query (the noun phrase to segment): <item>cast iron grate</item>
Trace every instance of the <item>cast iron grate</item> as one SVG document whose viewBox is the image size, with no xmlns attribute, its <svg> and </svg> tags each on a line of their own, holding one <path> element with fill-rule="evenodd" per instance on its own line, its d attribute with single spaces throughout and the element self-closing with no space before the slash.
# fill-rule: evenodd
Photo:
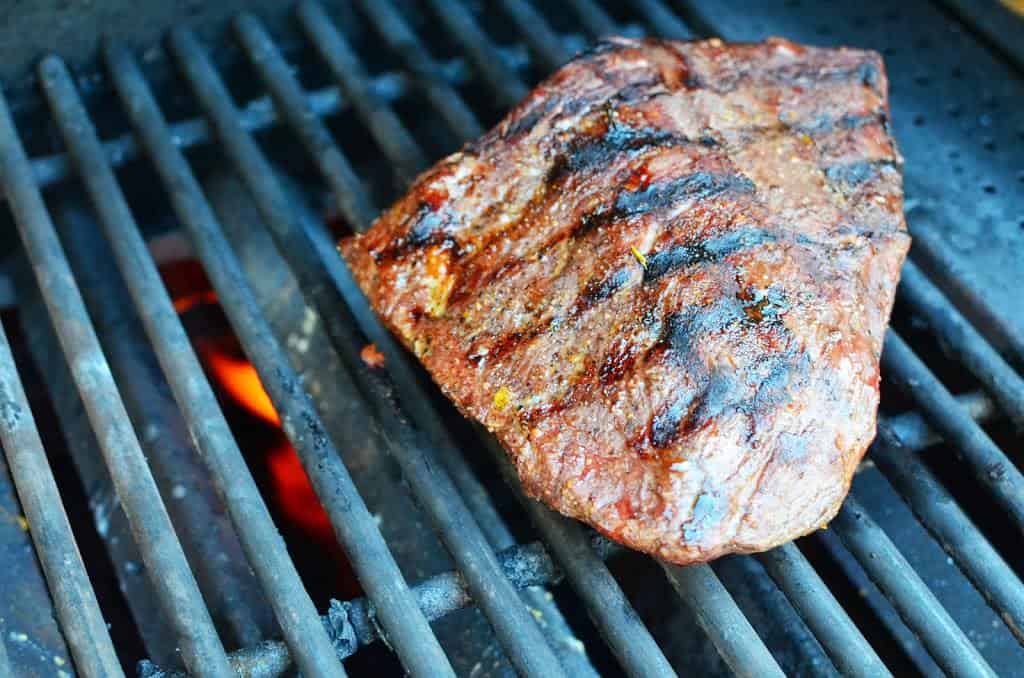
<svg viewBox="0 0 1024 678">
<path fill-rule="evenodd" d="M 550 17 L 525 0 L 504 0 L 480 15 L 461 3 L 430 0 L 435 34 L 452 41 L 457 57 L 440 58 L 391 3 L 365 0 L 359 8 L 399 65 L 398 70 L 371 76 L 358 52 L 318 5 L 305 1 L 295 8 L 300 30 L 337 85 L 307 90 L 258 19 L 242 15 L 233 26 L 240 50 L 268 97 L 239 106 L 204 49 L 186 28 L 172 32 L 168 49 L 204 117 L 168 124 L 134 56 L 113 43 L 103 48 L 107 70 L 133 132 L 101 143 L 75 84 L 59 58 L 46 58 L 38 77 L 67 154 L 28 158 L 6 105 L 0 100 L 0 179 L 29 261 L 162 609 L 176 635 L 184 666 L 194 676 L 279 675 L 292 661 L 304 675 L 345 675 L 340 660 L 383 636 L 411 675 L 448 675 L 453 670 L 429 623 L 467 604 L 482 609 L 511 665 L 524 676 L 556 676 L 593 672 L 584 655 L 549 642 L 518 590 L 567 580 L 625 673 L 636 676 L 675 675 L 672 664 L 605 562 L 618 548 L 521 496 L 540 541 L 517 544 L 462 454 L 489 454 L 515 489 L 514 472 L 490 439 L 457 444 L 409 360 L 371 317 L 324 233 L 306 225 L 253 133 L 280 127 L 302 145 L 353 230 L 368 228 L 377 202 L 325 118 L 349 110 L 376 147 L 402 186 L 429 164 L 437 140 L 394 110 L 411 99 L 431 111 L 457 141 L 472 138 L 500 111 L 527 93 L 531 79 L 559 66 L 588 41 L 612 32 L 652 32 L 679 39 L 713 31 L 731 38 L 778 32 L 811 42 L 830 34 L 832 17 L 819 8 L 821 24 L 798 22 L 793 7 L 766 8 L 749 14 L 718 7 L 676 13 L 659 0 L 636 0 L 624 7 L 574 0 Z M 924 451 L 940 438 L 959 455 L 961 467 L 1002 512 L 1000 518 L 1016 536 L 1024 526 L 1024 476 L 977 422 L 999 414 L 1024 426 L 1024 381 L 1002 354 L 1019 363 L 1023 355 L 1019 322 L 991 289 L 1006 270 L 974 275 L 944 248 L 933 200 L 936 180 L 908 175 L 910 206 L 926 215 L 911 218 L 916 262 L 908 262 L 901 287 L 901 309 L 923 320 L 931 337 L 985 389 L 956 397 L 894 329 L 887 334 L 884 373 L 917 409 L 915 413 L 882 416 L 870 458 L 1020 643 L 1024 641 L 1024 587 L 1013 554 L 997 547 L 924 460 Z M 226 653 L 163 503 L 67 260 L 40 188 L 72 178 L 83 184 L 165 375 L 284 636 Z M 151 163 L 246 353 L 256 368 L 367 595 L 319 616 L 278 534 L 159 276 L 114 169 L 135 157 Z M 269 321 L 183 150 L 208 144 L 223 152 L 247 190 L 380 430 L 416 501 L 451 555 L 458 570 L 408 585 Z M 6 341 L 0 345 L 1 438 L 74 663 L 83 676 L 120 675 L 120 665 L 80 558 Z M 989 659 L 964 631 L 893 540 L 852 494 L 831 529 L 941 670 L 957 675 L 995 675 Z M 755 557 L 841 673 L 862 676 L 889 675 L 882 658 L 797 544 Z M 783 675 L 780 665 L 711 566 L 659 567 L 733 673 L 748 676 Z M 918 114 L 896 111 L 909 167 L 920 167 L 936 154 L 919 131 L 936 114 L 935 99 L 911 93 L 898 100 L 921 106 Z M 1019 207 L 988 177 L 980 199 L 996 219 Z M 496 15 L 506 19 L 527 48 L 499 48 L 490 34 Z M 358 353 L 369 338 L 386 354 L 387 376 L 365 366 Z M 969 301 L 969 316 L 993 335 L 998 351 L 952 303 Z M 468 81 L 480 86 L 490 103 L 462 94 Z M 1017 73 L 1005 67 L 1013 93 L 1024 89 Z M 944 17 L 924 3 L 918 10 L 936 21 Z M 995 172 L 1020 172 L 1002 157 Z M 995 137 L 985 136 L 982 148 L 994 153 Z M 142 672 L 162 676 L 162 669 L 144 663 Z M 957 215 L 970 214 L 958 193 Z"/>
</svg>

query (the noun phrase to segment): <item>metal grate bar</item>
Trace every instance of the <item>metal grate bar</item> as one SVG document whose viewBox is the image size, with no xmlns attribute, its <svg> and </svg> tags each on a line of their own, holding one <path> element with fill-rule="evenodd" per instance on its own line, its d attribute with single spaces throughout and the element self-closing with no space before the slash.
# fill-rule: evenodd
<svg viewBox="0 0 1024 678">
<path fill-rule="evenodd" d="M 460 0 L 427 0 L 451 37 L 468 56 L 471 62 L 483 78 L 499 97 L 498 105 L 504 108 L 509 108 L 519 103 L 528 93 L 528 89 L 516 73 L 502 57 L 476 22 L 472 14 Z"/>
<path fill-rule="evenodd" d="M 990 3 L 979 3 L 966 0 L 937 0 L 937 4 L 941 5 L 954 14 L 964 23 L 984 38 L 989 45 L 1020 72 L 1024 72 L 1024 47 L 1021 43 L 1020 23 L 1022 11 L 1021 6 L 1012 2 Z"/>
<path fill-rule="evenodd" d="M 0 624 L 0 676 L 14 676 L 9 660 L 4 639 L 7 635 L 3 633 L 3 626 Z M 118 675 L 117 673 L 113 673 L 110 675 Z"/>
<path fill-rule="evenodd" d="M 330 20 L 322 9 L 314 3 L 302 2 L 297 6 L 297 15 L 304 30 L 315 42 L 324 45 L 320 52 L 344 93 L 353 103 L 353 107 L 367 127 L 374 140 L 391 159 L 391 164 L 400 183 L 408 185 L 427 164 L 426 157 L 389 105 L 376 95 L 371 87 L 369 75 L 342 35 L 330 28 Z"/>
<path fill-rule="evenodd" d="M 941 442 L 942 438 L 933 430 L 929 426 L 925 419 L 917 411 L 912 411 L 893 416 L 887 417 L 888 424 L 898 439 L 903 442 L 904 446 L 909 447 L 916 451 L 920 451 Z M 998 410 L 993 400 L 983 391 L 978 390 L 955 396 L 958 403 L 974 420 L 984 422 L 994 418 Z"/>
<path fill-rule="evenodd" d="M 978 481 L 1006 511 L 1017 529 L 1024 530 L 1024 476 L 980 427 L 958 406 L 954 397 L 896 332 L 890 329 L 886 332 L 885 347 L 882 357 L 882 366 L 888 377 L 913 399 L 934 429 L 949 443 L 959 450 Z"/>
<path fill-rule="evenodd" d="M 584 603 L 592 619 L 623 667 L 629 675 L 639 678 L 676 675 L 663 652 L 604 562 L 593 546 L 588 534 L 579 524 L 552 511 L 539 502 L 526 496 L 510 459 L 494 439 L 483 442 L 505 478 L 558 562 L 562 566 L 574 589 Z"/>
<path fill-rule="evenodd" d="M 561 573 L 538 543 L 508 547 L 497 554 L 503 568 L 517 588 L 556 585 L 563 578 Z M 415 584 L 413 591 L 428 618 L 433 620 L 473 602 L 456 572 L 447 572 Z M 251 648 L 242 649 L 232 653 L 229 658 L 236 671 L 251 678 L 275 678 L 284 672 L 289 663 L 287 646 L 278 641 L 268 641 Z M 901 432 L 901 438 L 909 451 L 917 452 L 941 440 L 915 411 L 893 417 L 893 428 Z M 837 667 L 846 675 L 886 676 L 888 672 L 869 645 L 862 639 L 851 637 L 845 640 L 852 643 L 851 651 L 861 647 L 870 653 L 868 657 L 846 656 Z M 363 597 L 342 604 L 348 610 L 345 615 L 359 644 L 366 644 L 377 639 L 376 630 L 370 621 L 373 605 Z M 782 567 L 774 566 L 792 586 L 807 587 L 810 594 L 830 593 L 801 555 L 798 561 Z M 957 398 L 976 420 L 982 421 L 992 416 L 995 409 L 989 400 L 977 391 Z M 601 562 L 624 548 L 602 537 L 597 537 L 591 541 L 593 551 Z M 799 551 L 794 544 L 788 544 L 758 556 L 764 561 L 785 560 Z M 839 616 L 831 620 L 819 610 L 809 610 L 809 616 L 819 617 L 821 622 L 852 626 L 842 609 L 838 607 Z M 184 673 L 159 673 L 159 669 L 153 666 L 151 671 L 141 673 L 152 678 L 185 678 Z M 349 657 L 358 648 L 346 643 L 338 652 Z M 325 623 L 333 625 L 329 614 L 323 617 Z M 837 640 L 843 639 L 839 631 Z"/>
<path fill-rule="evenodd" d="M 67 156 L 62 153 L 33 157 L 30 161 L 37 184 L 44 187 L 63 180 L 72 172 Z M 280 121 L 269 97 L 260 97 L 249 102 L 240 112 L 241 125 L 251 132 L 272 127 Z M 199 117 L 169 124 L 172 140 L 176 146 L 186 149 L 209 142 L 211 134 L 206 121 Z M 335 85 L 304 93 L 310 110 L 318 116 L 330 115 L 349 108 L 350 102 L 342 96 Z M 370 85 L 375 95 L 385 101 L 397 101 L 411 90 L 409 78 L 402 74 L 390 72 L 371 77 Z M 134 136 L 129 133 L 101 142 L 108 161 L 117 168 L 137 156 L 139 149 Z M 431 75 L 442 88 L 464 84 L 468 79 L 470 71 L 464 59 L 456 58 L 437 63 L 437 70 Z M 508 51 L 506 55 L 517 68 L 525 65 L 516 51 Z M 414 83 L 418 86 L 424 84 L 418 80 Z M 410 69 L 414 74 L 421 75 L 414 69 Z"/>
<path fill-rule="evenodd" d="M 358 324 L 347 311 L 338 290 L 323 282 L 322 264 L 306 233 L 288 212 L 270 212 L 266 204 L 260 209 L 269 222 L 280 250 L 290 259 L 304 289 L 320 291 L 314 297 L 328 332 L 347 367 L 382 422 L 382 428 L 396 439 L 387 441 L 420 503 L 428 511 L 448 549 L 460 566 L 513 663 L 527 673 L 535 671 L 559 671 L 558 664 L 535 623 L 501 574 L 483 534 L 448 476 L 429 459 L 434 453 L 416 431 L 398 419 L 391 400 L 390 385 L 378 383 L 356 356 L 361 340 L 353 330 Z M 254 19 L 245 18 L 237 23 L 245 45 L 257 45 L 263 53 L 275 49 L 264 31 Z M 255 194 L 280 189 L 268 165 L 257 174 L 250 175 L 250 180 L 260 180 L 262 188 Z M 285 68 L 279 71 L 281 77 L 289 78 L 288 89 L 299 88 Z M 244 175 L 254 171 L 251 162 L 240 165 Z M 322 122 L 307 120 L 305 126 L 322 126 Z M 321 294 L 332 295 L 324 300 Z"/>
<path fill-rule="evenodd" d="M 40 194 L 5 101 L 0 96 L 0 175 L 30 262 L 113 481 L 163 609 L 178 635 L 185 664 L 197 676 L 227 676 L 231 673 L 224 650 L 185 557 L 131 424 L 54 228 Z"/>
<path fill-rule="evenodd" d="M 692 610 L 698 621 L 727 661 L 741 657 L 756 657 L 760 660 L 771 660 L 766 666 L 778 666 L 759 637 L 712 570 L 706 565 L 687 568 L 693 570 L 705 569 L 692 576 L 683 571 L 677 577 L 674 571 L 683 569 L 665 565 L 666 572 L 682 598 Z M 501 82 L 492 85 L 501 99 L 509 98 L 514 90 L 526 89 L 526 84 L 517 78 L 513 81 Z M 496 49 L 479 29 L 467 12 L 467 20 L 473 24 L 471 30 L 480 35 L 479 48 L 493 54 Z"/>
<path fill-rule="evenodd" d="M 955 256 L 939 234 L 933 228 L 919 227 L 910 229 L 914 240 L 913 257 L 926 260 L 923 267 L 948 295 L 965 300 L 961 308 L 969 308 L 971 313 L 979 317 L 982 326 L 990 329 L 995 338 L 999 340 L 1017 367 L 1024 366 L 1024 331 L 1003 312 L 994 307 L 984 289 L 978 288 L 965 264 Z"/>
<path fill-rule="evenodd" d="M 443 76 L 440 66 L 431 56 L 417 36 L 409 27 L 404 18 L 389 0 L 359 0 L 359 6 L 369 17 L 390 50 L 401 58 L 405 69 L 409 71 L 414 83 L 434 109 L 438 111 L 452 130 L 471 129 L 470 136 L 474 138 L 483 133 L 473 113 L 457 95 L 455 89 Z"/>
<path fill-rule="evenodd" d="M 521 496 L 528 509 L 535 514 L 542 532 L 568 573 L 572 582 L 587 604 L 590 612 L 620 658 L 633 675 L 672 675 L 671 667 L 647 629 L 639 620 L 628 600 L 604 565 L 590 550 L 587 538 L 579 527 L 561 521 L 538 504 Z M 387 356 L 387 365 L 401 392 L 420 407 L 413 407 L 414 418 L 425 428 L 436 428 L 441 419 L 428 404 L 428 398 L 417 385 L 408 362 L 386 334 L 374 337 Z M 460 454 L 452 448 L 444 450 L 446 458 L 458 460 Z M 498 448 L 496 458 L 508 464 L 506 455 Z M 518 494 L 518 480 L 513 472 L 509 478 Z M 463 462 L 456 461 L 448 465 L 457 465 L 468 471 Z M 320 305 L 331 309 L 330 300 L 324 300 Z M 318 44 L 322 50 L 330 49 L 330 45 Z M 362 230 L 367 224 L 358 224 L 357 229 Z M 458 130 L 461 137 L 467 130 Z M 342 263 L 334 256 L 338 266 Z"/>
<path fill-rule="evenodd" d="M 317 250 L 319 262 L 328 278 L 325 284 L 337 287 L 355 316 L 361 330 L 384 354 L 389 375 L 416 425 L 434 441 L 438 455 L 487 538 L 495 549 L 507 549 L 517 542 L 498 513 L 489 494 L 466 463 L 423 388 L 413 373 L 408 359 L 391 335 L 376 318 L 365 297 L 349 274 L 337 252 L 336 243 L 320 221 L 305 224 Z M 586 656 L 579 652 L 577 642 L 556 604 L 544 591 L 530 588 L 521 593 L 529 605 L 541 613 L 548 626 L 549 638 L 562 663 L 573 676 L 594 675 L 594 670 Z M 309 302 L 318 308 L 327 301 L 314 299 Z M 308 288 L 302 294 L 312 297 Z M 301 268 L 301 262 L 296 262 L 295 266 Z"/>
<path fill-rule="evenodd" d="M 269 91 L 279 113 L 286 123 L 295 130 L 334 192 L 344 217 L 352 223 L 370 223 L 377 213 L 365 193 L 360 190 L 360 180 L 347 160 L 335 144 L 325 125 L 309 106 L 304 92 L 274 43 L 253 18 L 243 15 L 235 21 L 235 30 L 242 48 Z"/>
<path fill-rule="evenodd" d="M 232 129 L 234 117 L 231 113 L 231 104 L 225 89 L 194 39 L 182 33 L 172 35 L 172 51 L 191 82 L 205 110 L 209 113 L 240 173 L 255 194 L 267 196 L 280 194 L 281 188 L 273 176 L 273 172 L 252 140 L 237 129 Z M 320 259 L 311 249 L 308 242 L 296 245 L 296 236 L 302 230 L 301 226 L 279 211 L 272 211 L 270 204 L 262 204 L 263 215 L 273 224 L 285 224 L 291 236 L 282 237 L 280 229 L 272 230 L 279 244 L 297 270 L 308 271 L 309 267 L 302 264 L 305 259 Z M 328 303 L 324 316 L 329 327 L 337 321 L 336 310 L 344 301 L 333 297 L 327 302 L 317 298 L 320 310 L 325 310 L 324 303 Z M 333 286 L 328 276 L 311 282 L 309 274 L 300 273 L 301 283 L 304 292 Z M 541 596 L 530 593 L 531 603 L 554 614 L 555 610 Z M 493 532 L 495 520 L 499 520 L 492 506 L 481 525 L 488 524 Z M 512 536 L 502 527 L 504 542 L 501 546 L 508 546 Z M 474 495 L 486 498 L 486 492 L 477 484 Z M 332 243 L 328 248 L 332 258 L 338 259 Z M 307 252 L 307 257 L 296 256 L 297 248 Z M 580 660 L 579 653 L 567 659 Z M 481 512 L 474 511 L 479 518 Z M 578 672 L 586 667 L 580 666 Z M 459 484 L 461 490 L 465 484 Z"/>
<path fill-rule="evenodd" d="M 453 557 L 460 566 L 478 602 L 487 615 L 515 665 L 529 675 L 559 675 L 560 668 L 533 619 L 521 603 L 514 589 L 503 576 L 493 553 L 448 477 L 432 461 L 423 440 L 394 410 L 389 387 L 375 382 L 353 351 L 339 351 L 346 366 L 377 416 L 381 426 L 383 440 L 399 464 L 419 503 L 426 511 Z M 304 257 L 315 259 L 316 253 L 265 158 L 237 123 L 236 112 L 225 89 L 197 44 L 180 31 L 174 33 L 173 44 L 179 60 L 185 68 L 196 93 L 211 116 L 226 147 L 251 189 L 258 208 L 268 222 L 272 234 L 289 242 L 285 250 L 297 249 Z M 346 345 L 356 347 L 363 343 L 353 330 L 356 323 L 340 302 L 322 318 L 331 331 L 345 337 Z M 296 271 L 303 285 L 310 283 L 302 268 Z M 240 25 L 259 26 L 253 18 L 246 18 Z"/>
<path fill-rule="evenodd" d="M 338 654 L 346 658 L 356 653 L 361 647 L 381 639 L 380 630 L 375 622 L 376 608 L 372 601 L 363 597 L 342 603 L 332 600 L 330 611 L 321 618 L 324 625 L 332 628 L 339 639 Z M 505 574 L 517 589 L 525 591 L 537 587 L 558 584 L 563 575 L 551 560 L 540 543 L 535 543 L 516 545 L 500 551 L 497 556 Z M 427 620 L 434 621 L 473 604 L 473 599 L 460 574 L 449 570 L 420 582 L 411 588 Z M 235 651 L 228 658 L 238 674 L 247 678 L 277 678 L 289 668 L 290 660 L 288 647 L 280 641 L 266 641 L 257 645 Z M 167 671 L 148 663 L 143 678 L 187 678 L 185 673 Z M 615 546 L 609 543 L 601 556 L 606 557 L 615 550 Z"/>
<path fill-rule="evenodd" d="M 192 237 L 193 243 L 225 311 L 282 420 L 285 432 L 297 451 L 316 492 L 365 590 L 378 603 L 380 620 L 390 641 L 413 675 L 451 675 L 451 667 L 410 592 L 393 557 L 331 441 L 325 435 L 315 409 L 261 312 L 238 262 L 183 155 L 168 139 L 166 123 L 134 60 L 123 48 L 107 45 L 106 56 L 114 84 L 146 149 L 169 191 L 174 209 Z"/>
<path fill-rule="evenodd" d="M 874 522 L 856 499 L 851 494 L 846 500 L 830 527 L 835 530 L 846 547 L 858 560 L 868 575 L 886 596 L 906 623 L 918 636 L 927 650 L 941 667 L 951 675 L 995 677 L 995 673 L 880 527 Z"/>
<path fill-rule="evenodd" d="M 784 677 L 783 671 L 741 611 L 728 591 L 708 564 L 682 567 L 661 562 L 662 567 L 671 584 L 697 618 L 698 622 L 715 645 L 726 664 L 741 678 L 764 678 L 768 676 Z"/>
<path fill-rule="evenodd" d="M 554 69 L 566 63 L 573 55 L 572 51 L 568 49 L 559 37 L 551 28 L 540 14 L 525 0 L 500 0 L 499 4 L 504 14 L 508 16 L 522 35 L 524 40 L 532 51 L 546 68 Z"/>
<path fill-rule="evenodd" d="M 899 294 L 911 307 L 912 311 L 923 318 L 940 340 L 944 348 L 976 377 L 995 398 L 1017 427 L 1024 430 L 1024 379 L 1014 370 L 926 276 L 914 262 L 907 260 L 902 268 Z"/>
<path fill-rule="evenodd" d="M 792 603 L 842 675 L 866 678 L 878 678 L 891 675 L 887 668 L 819 576 L 794 543 L 788 543 L 756 556 L 759 561 L 781 590 Z"/>
<path fill-rule="evenodd" d="M 920 521 L 947 553 L 951 555 L 960 569 L 975 586 L 1019 640 L 1024 642 L 1024 585 L 1014 572 L 915 453 L 910 450 L 911 445 L 896 434 L 890 422 L 880 417 L 877 437 L 871 449 L 871 457 L 908 504 Z"/>
<path fill-rule="evenodd" d="M 630 2 L 643 17 L 656 34 L 662 37 L 675 40 L 692 40 L 697 37 L 678 17 L 659 0 L 630 0 Z"/>
<path fill-rule="evenodd" d="M 0 324 L 0 438 L 23 511 L 54 602 L 61 629 L 68 643 L 78 671 L 86 677 L 123 676 L 120 664 L 79 551 L 27 398 L 23 388 L 4 328 Z M 3 650 L 3 636 L 0 634 L 0 675 L 11 675 Z"/>
<path fill-rule="evenodd" d="M 229 513 L 249 561 L 275 611 L 280 626 L 300 669 L 308 675 L 331 675 L 337 665 L 332 646 L 239 449 L 199 363 L 109 164 L 92 124 L 63 63 L 53 56 L 40 63 L 39 75 L 46 96 L 80 176 L 85 183 L 132 298 L 169 383 Z"/>
<path fill-rule="evenodd" d="M 577 18 L 591 36 L 600 38 L 619 34 L 621 30 L 596 0 L 567 0 L 566 4 L 572 7 Z"/>
</svg>

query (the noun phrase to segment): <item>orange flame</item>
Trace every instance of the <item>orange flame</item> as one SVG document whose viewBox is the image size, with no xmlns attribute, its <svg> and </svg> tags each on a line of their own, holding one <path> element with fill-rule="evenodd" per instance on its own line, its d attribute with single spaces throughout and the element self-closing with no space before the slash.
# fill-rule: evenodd
<svg viewBox="0 0 1024 678">
<path fill-rule="evenodd" d="M 317 497 L 296 453 L 288 443 L 284 443 L 269 452 L 267 459 L 276 496 L 282 499 L 282 509 L 291 521 L 300 525 L 312 536 L 323 542 L 333 542 L 333 530 L 327 515 L 321 506 Z"/>
<path fill-rule="evenodd" d="M 270 473 L 274 492 L 281 508 L 289 520 L 299 525 L 313 537 L 327 541 L 333 540 L 332 528 L 295 451 L 280 432 L 279 439 L 268 449 L 266 459 Z M 204 359 L 215 378 L 232 399 L 252 414 L 280 429 L 281 420 L 263 386 L 253 365 L 245 360 L 231 355 L 219 348 L 210 347 L 202 351 Z"/>
<path fill-rule="evenodd" d="M 245 360 L 239 359 L 217 350 L 205 350 L 203 356 L 216 379 L 233 399 L 251 413 L 267 422 L 279 427 L 281 426 L 281 420 L 263 386 L 253 365 Z"/>
<path fill-rule="evenodd" d="M 215 323 L 195 338 L 195 347 L 211 378 L 231 400 L 241 406 L 248 413 L 276 429 L 259 452 L 269 472 L 271 493 L 275 504 L 288 522 L 322 545 L 333 558 L 342 558 L 328 518 L 317 497 L 296 453 L 282 430 L 281 419 L 264 388 L 254 367 L 245 357 L 225 321 L 216 313 L 204 318 Z M 205 307 L 216 311 L 217 297 L 200 264 L 193 259 L 184 259 L 160 266 L 160 271 L 178 314 L 184 314 L 193 309 L 201 310 Z M 193 321 L 203 321 L 204 315 L 193 316 Z"/>
</svg>

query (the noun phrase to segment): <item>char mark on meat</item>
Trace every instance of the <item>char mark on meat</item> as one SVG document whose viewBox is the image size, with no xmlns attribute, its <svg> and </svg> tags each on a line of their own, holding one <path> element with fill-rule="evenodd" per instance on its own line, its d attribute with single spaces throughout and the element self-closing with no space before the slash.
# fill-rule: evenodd
<svg viewBox="0 0 1024 678">
<path fill-rule="evenodd" d="M 526 490 L 564 514 L 588 523 L 616 540 L 680 565 L 701 562 L 729 553 L 764 550 L 820 528 L 836 513 L 874 433 L 881 346 L 908 240 L 903 215 L 901 161 L 890 134 L 886 76 L 879 55 L 862 50 L 812 48 L 777 39 L 755 44 L 616 39 L 595 46 L 546 80 L 494 129 L 429 171 L 365 233 L 340 244 L 354 276 L 375 309 L 464 413 L 484 424 L 508 450 Z"/>
</svg>

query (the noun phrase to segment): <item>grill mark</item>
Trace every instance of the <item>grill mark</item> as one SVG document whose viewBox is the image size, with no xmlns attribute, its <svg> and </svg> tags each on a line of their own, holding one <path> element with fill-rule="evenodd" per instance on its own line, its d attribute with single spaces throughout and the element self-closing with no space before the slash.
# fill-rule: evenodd
<svg viewBox="0 0 1024 678">
<path fill-rule="evenodd" d="M 672 272 L 696 263 L 716 263 L 726 256 L 745 249 L 778 240 L 775 234 L 753 227 L 739 229 L 719 237 L 698 243 L 682 245 L 648 256 L 643 283 L 653 282 Z M 505 356 L 532 339 L 575 318 L 611 297 L 628 283 L 631 277 L 630 268 L 622 268 L 603 278 L 593 279 L 585 284 L 580 294 L 567 312 L 525 330 L 519 330 L 502 336 L 491 346 L 487 356 L 494 359 Z M 756 322 L 775 318 L 789 308 L 779 294 L 772 287 L 766 292 L 756 290 L 746 297 L 739 296 L 740 302 L 718 308 L 710 314 L 701 315 L 698 309 L 692 312 L 695 318 L 701 318 L 700 331 L 716 331 L 703 323 L 718 323 L 723 327 L 743 317 Z M 669 316 L 670 333 L 681 331 L 682 326 L 671 329 L 672 322 L 692 322 L 692 318 L 682 319 Z M 601 383 L 605 385 L 610 382 L 602 378 Z M 685 353 L 685 349 L 679 349 L 679 354 Z"/>
<path fill-rule="evenodd" d="M 608 386 L 621 380 L 635 363 L 639 347 L 637 343 L 624 340 L 617 342 L 606 355 L 598 373 L 598 383 L 602 386 Z"/>
<path fill-rule="evenodd" d="M 715 263 L 736 252 L 763 244 L 777 242 L 777 236 L 763 229 L 747 226 L 717 237 L 698 242 L 682 244 L 647 255 L 647 263 L 643 279 L 644 283 L 654 282 L 669 274 L 691 265 L 705 263 Z"/>
<path fill-rule="evenodd" d="M 884 108 L 878 108 L 866 113 L 860 114 L 845 113 L 837 118 L 827 113 L 822 113 L 811 119 L 802 118 L 797 120 L 779 119 L 784 127 L 799 133 L 815 136 L 821 136 L 826 135 L 838 129 L 845 130 L 853 130 L 877 123 L 885 128 L 889 122 Z M 755 132 L 764 128 L 754 127 Z"/>
<path fill-rule="evenodd" d="M 741 174 L 725 174 L 700 171 L 653 185 L 639 191 L 619 193 L 616 199 L 614 209 L 616 216 L 623 217 L 642 215 L 658 209 L 673 205 L 683 200 L 701 201 L 716 197 L 725 193 L 752 194 L 756 187 L 750 179 Z"/>
<path fill-rule="evenodd" d="M 688 394 L 676 398 L 654 415 L 651 420 L 648 436 L 650 445 L 655 448 L 666 448 L 678 437 L 681 426 L 688 426 L 688 421 L 692 415 L 694 399 L 693 394 Z"/>
<path fill-rule="evenodd" d="M 789 306 L 781 290 L 769 288 L 763 291 L 746 292 L 730 297 L 724 297 L 707 306 L 669 314 L 661 323 L 661 331 L 654 345 L 642 352 L 642 342 L 621 340 L 614 343 L 597 369 L 589 362 L 580 379 L 571 384 L 561 397 L 524 413 L 523 418 L 529 426 L 539 420 L 569 409 L 597 387 L 608 387 L 623 380 L 640 359 L 657 349 L 668 350 L 678 365 L 694 374 L 705 374 L 702 387 L 694 393 L 677 397 L 653 415 L 643 434 L 626 443 L 639 454 L 645 454 L 646 448 L 667 448 L 678 438 L 701 428 L 731 409 L 751 416 L 753 436 L 753 419 L 766 409 L 784 401 L 789 393 L 787 388 L 796 377 L 806 373 L 810 364 L 807 354 L 788 349 L 762 357 L 753 365 L 738 371 L 714 370 L 709 376 L 697 353 L 697 344 L 711 335 L 726 331 L 736 324 L 765 328 L 781 334 L 787 345 L 792 336 L 781 320 Z M 738 400 L 735 394 L 754 388 L 752 396 Z M 652 327 L 660 321 L 653 317 L 641 320 L 645 326 Z M 535 336 L 540 333 L 533 327 L 529 334 Z M 549 329 L 546 323 L 540 331 Z"/>
<path fill-rule="evenodd" d="M 412 224 L 404 236 L 399 236 L 380 249 L 370 252 L 377 264 L 401 258 L 417 250 L 436 245 L 443 245 L 454 250 L 456 257 L 461 256 L 461 249 L 454 238 L 446 230 L 452 221 L 451 213 L 439 211 L 438 207 L 425 200 L 420 203 Z"/>
<path fill-rule="evenodd" d="M 602 279 L 595 279 L 587 283 L 568 314 L 571 317 L 576 317 L 597 304 L 611 297 L 629 281 L 631 276 L 630 269 L 622 268 Z"/>
<path fill-rule="evenodd" d="M 466 357 L 476 366 L 483 358 L 497 359 L 507 355 L 521 346 L 552 329 L 556 329 L 568 320 L 577 317 L 598 303 L 611 297 L 630 280 L 630 272 L 628 268 L 623 268 L 602 279 L 595 279 L 586 284 L 582 292 L 568 312 L 563 315 L 555 315 L 530 327 L 502 335 L 490 346 L 486 354 L 473 353 Z"/>
<path fill-rule="evenodd" d="M 806 353 L 798 354 L 791 349 L 763 357 L 754 365 L 738 372 L 716 369 L 707 378 L 699 392 L 678 397 L 653 415 L 648 426 L 647 442 L 652 448 L 661 449 L 671 446 L 677 439 L 700 429 L 732 410 L 740 412 L 751 418 L 750 438 L 754 436 L 757 419 L 775 406 L 784 402 L 789 396 L 788 386 L 798 377 L 807 373 L 810 363 Z M 755 389 L 753 394 L 740 400 L 735 396 L 751 388 Z M 641 453 L 643 441 L 639 440 L 632 443 Z"/>
<path fill-rule="evenodd" d="M 526 113 L 511 121 L 502 132 L 500 136 L 504 140 L 514 139 L 519 136 L 532 131 L 538 122 L 559 103 L 559 98 L 555 97 L 550 97 L 543 101 L 537 103 Z"/>
<path fill-rule="evenodd" d="M 565 150 L 557 155 L 545 179 L 548 184 L 562 183 L 572 176 L 607 167 L 623 154 L 635 155 L 656 148 L 686 145 L 692 143 L 687 137 L 671 131 L 648 128 L 636 128 L 613 121 L 603 131 L 574 138 Z"/>
<path fill-rule="evenodd" d="M 866 160 L 832 165 L 823 169 L 829 181 L 853 187 L 857 186 L 875 178 L 887 168 L 897 169 L 896 163 L 890 159 L 883 159 L 879 160 Z"/>
<path fill-rule="evenodd" d="M 603 205 L 590 212 L 583 214 L 573 228 L 560 234 L 550 242 L 545 244 L 545 248 L 554 247 L 564 240 L 574 237 L 579 237 L 623 218 L 642 215 L 674 205 L 685 200 L 700 201 L 715 198 L 725 194 L 738 195 L 751 195 L 757 190 L 751 179 L 739 174 L 726 174 L 698 171 L 684 176 L 649 185 L 637 191 L 620 191 L 611 206 Z"/>
<path fill-rule="evenodd" d="M 823 82 L 836 82 L 843 83 L 851 81 L 859 82 L 880 95 L 881 72 L 877 65 L 874 61 L 868 60 L 854 66 L 833 69 L 823 71 L 820 64 L 812 62 L 804 62 L 782 68 L 766 73 L 767 78 L 776 80 L 781 85 L 792 85 L 803 80 L 811 80 L 815 85 L 819 85 Z"/>
<path fill-rule="evenodd" d="M 554 322 L 554 317 L 526 328 L 499 336 L 488 348 L 487 353 L 482 353 L 478 350 L 467 353 L 467 360 L 476 367 L 486 358 L 494 360 L 499 359 L 515 350 L 521 345 L 539 336 L 548 330 Z"/>
</svg>

